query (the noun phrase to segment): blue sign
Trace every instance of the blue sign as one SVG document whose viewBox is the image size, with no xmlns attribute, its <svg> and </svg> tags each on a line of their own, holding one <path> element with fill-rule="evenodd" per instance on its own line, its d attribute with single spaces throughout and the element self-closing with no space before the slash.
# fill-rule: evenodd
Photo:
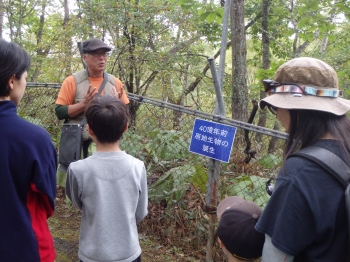
<svg viewBox="0 0 350 262">
<path fill-rule="evenodd" d="M 235 138 L 236 128 L 234 127 L 218 123 L 199 119 L 195 119 L 189 150 L 190 152 L 198 154 L 212 158 L 221 161 L 228 163 L 234 139 Z"/>
</svg>

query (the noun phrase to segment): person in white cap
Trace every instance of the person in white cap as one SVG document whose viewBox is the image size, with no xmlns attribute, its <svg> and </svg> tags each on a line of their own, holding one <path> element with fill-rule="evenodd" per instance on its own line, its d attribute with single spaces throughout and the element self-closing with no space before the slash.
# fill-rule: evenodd
<svg viewBox="0 0 350 262">
<path fill-rule="evenodd" d="M 252 201 L 248 201 L 236 196 L 230 196 L 220 202 L 217 208 L 217 214 L 219 222 L 217 230 L 218 239 L 220 246 L 227 257 L 229 262 L 255 261 L 261 257 L 263 247 L 265 238 L 265 235 L 255 230 L 254 227 L 262 213 L 262 209 L 253 202 Z"/>
<path fill-rule="evenodd" d="M 281 123 L 289 135 L 286 141 L 284 151 L 284 161 L 276 180 L 275 188 L 265 209 L 255 228 L 260 232 L 265 234 L 265 241 L 262 258 L 262 262 L 289 261 L 347 262 L 348 242 L 348 226 L 345 201 L 344 187 L 327 171 L 318 164 L 308 159 L 298 156 L 290 156 L 295 152 L 311 146 L 321 147 L 330 151 L 338 156 L 349 165 L 350 161 L 350 141 L 349 136 L 350 122 L 346 114 L 350 109 L 350 101 L 341 98 L 341 92 L 338 87 L 338 78 L 334 69 L 323 61 L 307 57 L 293 59 L 280 66 L 277 71 L 273 80 L 264 80 L 265 91 L 270 95 L 259 102 L 261 109 L 268 107 Z"/>
</svg>

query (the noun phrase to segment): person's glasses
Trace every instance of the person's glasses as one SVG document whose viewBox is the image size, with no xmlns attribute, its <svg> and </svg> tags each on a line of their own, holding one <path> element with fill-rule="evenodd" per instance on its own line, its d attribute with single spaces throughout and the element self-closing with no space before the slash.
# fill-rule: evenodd
<svg viewBox="0 0 350 262">
<path fill-rule="evenodd" d="M 300 91 L 297 93 L 301 93 L 300 92 L 304 94 L 308 94 L 304 89 L 304 88 L 295 83 L 289 82 L 277 82 L 273 80 L 267 79 L 266 80 L 262 80 L 263 86 L 264 84 L 265 92 L 269 92 L 277 87 L 278 87 L 286 85 L 293 87 L 295 87 L 299 89 Z"/>
<path fill-rule="evenodd" d="M 109 56 L 109 53 L 107 52 L 92 52 L 88 53 L 88 54 L 94 57 L 99 57 L 103 56 L 101 57 L 105 58 Z"/>
<path fill-rule="evenodd" d="M 262 81 L 263 84 L 265 89 L 265 92 L 270 93 L 293 93 L 296 95 L 294 96 L 309 95 L 323 97 L 334 97 L 332 98 L 341 97 L 342 95 L 342 91 L 334 88 L 332 89 L 317 89 L 313 87 L 309 86 L 301 86 L 295 83 L 291 82 L 277 82 L 273 80 L 272 80 L 267 79 Z"/>
<path fill-rule="evenodd" d="M 267 104 L 267 106 L 269 110 L 272 114 L 277 115 L 277 110 L 278 108 L 274 106 Z"/>
</svg>

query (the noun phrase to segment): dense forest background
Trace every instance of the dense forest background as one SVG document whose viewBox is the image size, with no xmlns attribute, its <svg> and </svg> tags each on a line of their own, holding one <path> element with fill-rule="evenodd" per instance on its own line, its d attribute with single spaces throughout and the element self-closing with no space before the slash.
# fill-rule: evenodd
<svg viewBox="0 0 350 262">
<path fill-rule="evenodd" d="M 16 42 L 28 51 L 32 58 L 32 65 L 27 82 L 39 82 L 60 83 L 71 73 L 82 68 L 77 43 L 96 36 L 114 47 L 109 58 L 107 71 L 120 78 L 125 85 L 128 92 L 154 98 L 208 112 L 212 112 L 214 108 L 215 94 L 208 64 L 207 57 L 219 58 L 225 1 L 203 0 L 120 0 L 0 0 L 0 37 Z M 241 121 L 247 121 L 252 99 L 259 100 L 264 94 L 260 82 L 263 78 L 271 78 L 279 65 L 294 57 L 309 56 L 322 59 L 334 67 L 338 73 L 340 80 L 340 86 L 345 92 L 346 99 L 350 94 L 350 48 L 348 41 L 350 34 L 350 0 L 233 0 L 231 4 L 228 42 L 223 44 L 228 48 L 222 87 L 228 116 Z M 265 125 L 263 117 L 259 125 Z"/>
</svg>

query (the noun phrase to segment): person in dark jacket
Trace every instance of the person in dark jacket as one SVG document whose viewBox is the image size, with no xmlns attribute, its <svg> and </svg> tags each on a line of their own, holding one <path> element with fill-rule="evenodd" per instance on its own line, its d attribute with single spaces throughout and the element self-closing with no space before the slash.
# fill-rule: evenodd
<svg viewBox="0 0 350 262">
<path fill-rule="evenodd" d="M 17 108 L 24 94 L 27 74 L 30 64 L 30 58 L 26 51 L 16 44 L 0 39 L 0 162 L 0 261 L 52 262 L 56 258 L 53 240 L 46 220 L 54 213 L 54 202 L 56 191 L 56 180 L 57 158 L 56 150 L 47 131 L 17 116 Z"/>
<path fill-rule="evenodd" d="M 299 156 L 292 156 L 294 152 L 314 146 L 323 148 L 335 154 L 350 166 L 350 141 L 349 137 L 350 121 L 346 114 L 350 109 L 350 101 L 341 98 L 341 92 L 338 87 L 338 78 L 334 69 L 323 61 L 307 57 L 293 59 L 280 66 L 276 72 L 274 80 L 264 80 L 265 90 L 269 95 L 260 102 L 260 108 L 268 107 L 281 123 L 289 135 L 285 144 L 283 165 L 278 174 L 272 195 L 255 228 L 260 232 L 265 234 L 265 241 L 262 258 L 262 262 L 276 262 L 301 261 L 328 262 L 332 261 L 343 262 L 347 261 L 348 243 L 348 226 L 345 201 L 345 188 L 332 174 L 313 161 Z"/>
</svg>

